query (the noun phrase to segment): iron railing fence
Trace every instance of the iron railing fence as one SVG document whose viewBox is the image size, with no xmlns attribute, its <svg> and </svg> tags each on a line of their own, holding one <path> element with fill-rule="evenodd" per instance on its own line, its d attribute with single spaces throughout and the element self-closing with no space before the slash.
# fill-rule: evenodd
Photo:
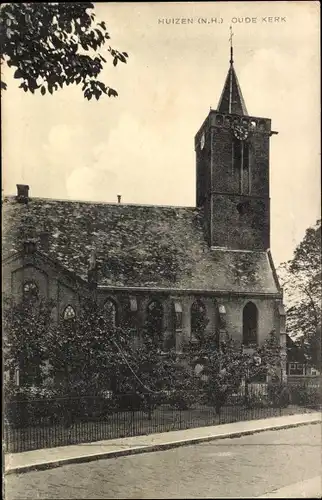
<svg viewBox="0 0 322 500">
<path fill-rule="evenodd" d="M 208 426 L 247 420 L 267 418 L 307 411 L 315 411 L 321 408 L 321 385 L 282 385 L 252 384 L 246 388 L 241 387 L 226 398 L 222 398 L 219 405 L 220 394 L 197 392 L 171 392 L 159 394 L 116 394 L 108 393 L 104 396 L 85 396 L 35 399 L 31 400 L 7 400 L 5 404 L 5 421 L 4 426 L 5 452 L 14 453 L 30 450 L 96 441 L 197 427 Z"/>
</svg>

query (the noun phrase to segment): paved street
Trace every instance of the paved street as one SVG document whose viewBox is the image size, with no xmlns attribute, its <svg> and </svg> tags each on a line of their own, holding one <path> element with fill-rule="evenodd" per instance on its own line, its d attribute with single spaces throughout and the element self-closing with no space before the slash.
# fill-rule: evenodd
<svg viewBox="0 0 322 500">
<path fill-rule="evenodd" d="M 100 499 L 124 498 L 129 499 L 157 498 L 258 497 L 282 488 L 284 498 L 296 498 L 298 490 L 300 496 L 304 497 L 302 489 L 308 488 L 307 497 L 318 497 L 321 471 L 321 426 L 317 424 L 294 428 L 260 433 L 254 435 L 182 447 L 175 449 L 119 458 L 65 466 L 55 469 L 26 473 L 19 476 L 13 475 L 6 476 L 6 500 L 34 498 L 43 499 L 77 499 L 81 498 Z"/>
</svg>

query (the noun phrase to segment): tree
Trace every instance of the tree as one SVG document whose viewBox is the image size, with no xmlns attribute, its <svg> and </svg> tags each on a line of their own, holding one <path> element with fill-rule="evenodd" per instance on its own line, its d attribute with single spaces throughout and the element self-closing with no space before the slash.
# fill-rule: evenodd
<svg viewBox="0 0 322 500">
<path fill-rule="evenodd" d="M 78 314 L 73 318 L 53 323 L 47 336 L 47 354 L 51 367 L 51 373 L 59 380 L 62 392 L 77 395 L 97 395 L 106 390 L 119 391 L 120 384 L 128 371 L 126 360 L 131 354 L 131 337 L 128 331 L 115 326 L 93 300 L 88 300 L 82 303 Z"/>
<path fill-rule="evenodd" d="M 80 394 L 94 395 L 99 393 L 100 389 L 109 389 L 125 376 L 127 368 L 124 357 L 132 355 L 131 338 L 127 331 L 124 332 L 110 324 L 107 319 L 94 302 L 87 300 L 81 307 L 78 315 L 69 319 L 56 321 L 53 315 L 54 305 L 53 301 L 37 297 L 29 298 L 16 303 L 11 299 L 4 299 L 4 352 L 5 370 L 11 372 L 17 367 L 21 370 L 20 385 L 34 385 L 40 387 L 48 376 L 53 378 L 56 391 L 66 394 Z M 41 367 L 50 362 L 45 374 Z"/>
<path fill-rule="evenodd" d="M 135 393 L 161 395 L 165 391 L 175 387 L 177 365 L 175 353 L 161 354 L 159 344 L 150 331 L 143 330 L 141 344 L 136 346 L 133 337 L 133 330 L 127 326 L 116 327 L 109 316 L 93 301 L 88 299 L 81 303 L 78 313 L 74 316 L 56 321 L 53 315 L 54 302 L 37 296 L 16 303 L 10 299 L 5 299 L 4 323 L 5 339 L 5 369 L 12 372 L 18 365 L 25 377 L 21 377 L 21 385 L 35 385 L 39 387 L 45 383 L 45 377 L 42 368 L 49 361 L 45 376 L 52 378 L 55 389 L 59 394 L 88 395 L 98 395 L 105 390 L 111 390 L 115 394 Z"/>
<path fill-rule="evenodd" d="M 30 298 L 17 302 L 10 298 L 4 298 L 3 305 L 4 370 L 12 374 L 18 367 L 20 376 L 20 383 L 24 385 L 29 385 L 33 383 L 41 384 L 43 380 L 43 372 L 42 368 L 47 360 L 46 337 L 52 321 L 52 314 L 53 302 L 43 299 L 38 300 Z"/>
<path fill-rule="evenodd" d="M 174 349 L 165 352 L 160 349 L 160 344 L 151 331 L 148 324 L 141 332 L 141 340 L 139 346 L 132 343 L 126 359 L 127 370 L 124 370 L 120 379 L 120 392 L 133 398 L 139 395 L 141 399 L 141 403 L 149 412 L 150 419 L 154 408 L 163 402 L 182 409 L 187 408 L 195 398 L 196 381 L 189 366 L 185 363 L 180 363 L 180 359 Z"/>
<path fill-rule="evenodd" d="M 275 330 L 272 330 L 266 337 L 263 343 L 256 348 L 253 353 L 247 353 L 247 362 L 250 367 L 250 379 L 255 379 L 263 375 L 271 375 L 273 379 L 280 379 L 281 375 L 281 371 L 282 357 L 281 358 L 282 348 L 280 341 Z"/>
<path fill-rule="evenodd" d="M 93 3 L 41 2 L 33 3 L 6 3 L 2 5 L 0 10 L 1 64 L 5 63 L 10 67 L 15 67 L 14 78 L 21 80 L 20 88 L 27 92 L 33 93 L 38 90 L 44 95 L 47 91 L 51 94 L 66 85 L 75 84 L 82 85 L 83 96 L 89 100 L 94 96 L 99 99 L 103 93 L 109 96 L 118 96 L 117 92 L 98 79 L 106 61 L 100 51 L 110 38 L 105 22 L 96 22 Z M 119 61 L 126 64 L 128 56 L 127 52 L 121 52 L 108 46 L 107 50 L 112 58 L 114 67 Z M 1 89 L 7 89 L 7 84 L 1 80 Z"/>
<path fill-rule="evenodd" d="M 167 391 L 178 389 L 181 387 L 182 379 L 180 375 L 182 367 L 177 363 L 178 360 L 176 352 L 172 350 L 165 352 L 160 349 L 160 345 L 155 339 L 147 326 L 141 333 L 142 340 L 139 346 L 133 348 L 130 360 L 131 366 L 133 370 L 131 379 L 127 380 L 136 390 L 157 395 Z"/>
<path fill-rule="evenodd" d="M 218 415 L 222 407 L 227 401 L 230 395 L 238 391 L 243 380 L 245 381 L 246 399 L 246 403 L 248 403 L 248 386 L 249 382 L 260 375 L 265 375 L 274 371 L 279 375 L 281 348 L 279 340 L 273 330 L 266 340 L 253 352 L 245 352 L 242 346 L 237 342 L 230 338 L 223 342 L 219 345 L 215 340 L 216 336 L 211 333 L 205 331 L 204 336 L 199 338 L 198 344 L 190 352 L 190 362 L 196 369 L 199 374 L 201 385 L 201 389 L 206 393 L 208 402 L 214 406 Z"/>
<path fill-rule="evenodd" d="M 302 345 L 309 363 L 321 369 L 321 258 L 321 220 L 318 220 L 314 226 L 307 229 L 304 237 L 302 241 L 296 248 L 292 259 L 284 263 L 279 267 L 278 271 L 285 294 L 287 329 L 290 335 Z"/>
</svg>

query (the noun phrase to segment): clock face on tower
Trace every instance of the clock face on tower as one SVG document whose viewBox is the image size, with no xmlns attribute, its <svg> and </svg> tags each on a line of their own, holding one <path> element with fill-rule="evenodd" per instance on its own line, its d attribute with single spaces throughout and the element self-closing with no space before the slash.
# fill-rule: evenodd
<svg viewBox="0 0 322 500">
<path fill-rule="evenodd" d="M 236 138 L 240 140 L 246 140 L 248 137 L 249 133 L 248 129 L 244 126 L 239 125 L 235 125 L 233 128 L 233 132 Z"/>
</svg>

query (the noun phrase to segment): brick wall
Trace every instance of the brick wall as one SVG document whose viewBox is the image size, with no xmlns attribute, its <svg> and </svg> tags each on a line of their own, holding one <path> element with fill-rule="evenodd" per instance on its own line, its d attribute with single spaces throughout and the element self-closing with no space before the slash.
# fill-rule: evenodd
<svg viewBox="0 0 322 500">
<path fill-rule="evenodd" d="M 237 195 L 228 195 L 212 194 L 212 224 L 213 230 L 212 235 L 212 246 L 227 247 L 232 249 L 265 250 L 269 247 L 269 199 L 260 199 Z"/>
<path fill-rule="evenodd" d="M 211 246 L 223 246 L 235 249 L 261 249 L 266 250 L 270 245 L 269 167 L 269 143 L 271 123 L 269 119 L 250 119 L 257 127 L 252 128 L 248 138 L 250 163 L 250 192 L 240 193 L 240 187 L 237 174 L 234 169 L 233 162 L 233 147 L 234 137 L 231 127 L 225 125 L 226 117 L 222 117 L 223 125 L 219 127 L 217 122 L 219 115 L 215 112 L 211 111 L 201 130 L 196 135 L 197 185 L 197 205 L 204 208 L 205 227 L 206 237 Z M 206 141 L 203 150 L 199 145 L 201 133 L 205 134 Z"/>
</svg>

